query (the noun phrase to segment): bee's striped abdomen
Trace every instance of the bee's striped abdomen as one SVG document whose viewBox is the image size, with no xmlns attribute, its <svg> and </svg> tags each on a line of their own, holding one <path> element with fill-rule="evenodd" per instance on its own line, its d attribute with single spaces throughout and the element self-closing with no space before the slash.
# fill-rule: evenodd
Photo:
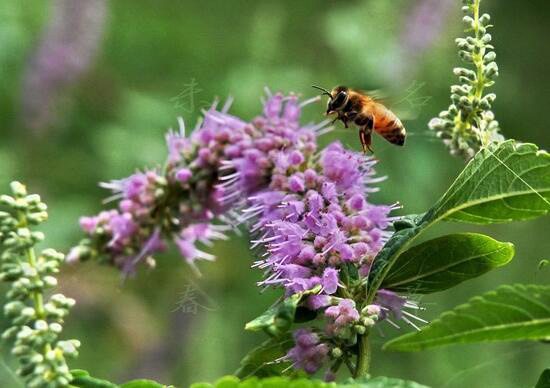
<svg viewBox="0 0 550 388">
<path fill-rule="evenodd" d="M 386 132 L 382 136 L 391 143 L 399 146 L 403 146 L 405 142 L 406 135 L 406 131 L 404 127 L 402 125 L 400 126 L 394 126 L 391 131 Z"/>
<path fill-rule="evenodd" d="M 388 141 L 393 144 L 401 146 L 405 144 L 406 131 L 403 125 L 396 115 L 391 112 L 386 110 L 383 114 L 376 117 L 375 126 L 374 130 Z"/>
</svg>

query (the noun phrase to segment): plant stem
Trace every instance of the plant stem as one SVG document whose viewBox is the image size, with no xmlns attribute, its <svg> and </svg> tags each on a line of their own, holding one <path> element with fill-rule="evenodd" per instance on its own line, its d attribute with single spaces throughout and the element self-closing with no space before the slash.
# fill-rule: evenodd
<svg viewBox="0 0 550 388">
<path fill-rule="evenodd" d="M 482 45 L 480 53 L 472 55 L 472 61 L 476 69 L 476 81 L 474 94 L 469 97 L 471 102 L 474 98 L 480 99 L 483 94 L 485 83 L 483 73 L 485 66 L 483 60 L 485 52 L 485 47 Z M 464 120 L 461 115 L 456 115 L 455 122 L 459 131 L 464 131 L 472 126 L 471 123 L 476 115 L 476 110 L 469 111 Z M 481 34 L 479 30 L 480 25 L 479 20 L 479 16 L 480 0 L 475 0 L 473 5 L 474 23 L 473 30 L 475 39 L 479 42 L 481 38 Z"/>
<path fill-rule="evenodd" d="M 38 291 L 31 291 L 29 295 L 33 303 L 36 314 L 36 319 L 45 319 L 45 311 L 43 297 L 42 293 Z M 32 268 L 37 269 L 37 260 L 35 251 L 33 247 L 28 247 L 30 248 L 25 249 L 25 253 L 27 261 Z M 27 228 L 28 224 L 25 214 L 22 212 L 18 212 L 18 218 L 21 226 Z M 44 355 L 51 351 L 51 346 L 48 342 L 44 346 Z M 40 280 L 40 275 L 36 275 L 37 280 Z"/>
<path fill-rule="evenodd" d="M 33 290 L 30 294 L 38 318 L 42 320 L 45 315 L 43 301 L 43 297 L 41 293 Z M 30 247 L 25 249 L 24 253 L 26 254 L 27 261 L 32 268 L 36 269 L 37 266 L 35 250 L 31 247 Z M 20 226 L 26 228 L 28 227 L 28 223 L 25 215 L 22 211 L 18 211 L 18 218 Z M 39 278 L 39 275 L 36 275 L 36 278 Z"/>
<path fill-rule="evenodd" d="M 358 339 L 359 348 L 359 352 L 357 358 L 357 363 L 354 375 L 354 378 L 359 378 L 367 376 L 369 370 L 370 358 L 370 349 L 368 339 L 368 333 L 363 334 L 365 335 L 360 335 Z"/>
</svg>

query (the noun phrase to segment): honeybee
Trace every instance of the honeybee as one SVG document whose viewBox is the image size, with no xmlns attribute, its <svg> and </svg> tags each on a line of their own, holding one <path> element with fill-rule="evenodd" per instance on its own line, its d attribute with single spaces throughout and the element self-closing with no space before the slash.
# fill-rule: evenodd
<svg viewBox="0 0 550 388">
<path fill-rule="evenodd" d="M 379 134 L 391 143 L 402 147 L 405 143 L 406 131 L 403 125 L 397 116 L 389 109 L 381 103 L 370 97 L 361 91 L 348 88 L 344 86 L 337 86 L 331 92 L 325 89 L 314 85 L 313 87 L 320 90 L 330 98 L 327 107 L 326 115 L 337 114 L 337 117 L 333 121 L 341 120 L 348 129 L 348 122 L 352 122 L 359 127 L 359 135 L 362 146 L 364 152 L 371 151 L 371 136 L 373 131 Z"/>
</svg>

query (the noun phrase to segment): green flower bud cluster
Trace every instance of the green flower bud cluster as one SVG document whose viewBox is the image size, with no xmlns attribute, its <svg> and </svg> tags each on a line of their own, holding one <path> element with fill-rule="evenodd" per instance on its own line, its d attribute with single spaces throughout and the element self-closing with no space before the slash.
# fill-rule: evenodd
<svg viewBox="0 0 550 388">
<path fill-rule="evenodd" d="M 447 146 L 453 155 L 459 155 L 469 160 L 482 147 L 494 142 L 500 142 L 504 140 L 503 136 L 499 134 L 498 124 L 491 109 L 496 96 L 494 93 L 484 94 L 485 88 L 492 86 L 498 74 L 498 67 L 495 61 L 496 55 L 494 51 L 494 47 L 490 44 L 492 37 L 487 31 L 490 27 L 490 16 L 486 13 L 480 16 L 479 11 L 480 0 L 464 0 L 462 9 L 465 14 L 463 21 L 466 25 L 466 32 L 471 32 L 470 36 L 456 39 L 460 58 L 468 64 L 472 65 L 473 69 L 459 67 L 454 69 L 454 74 L 459 78 L 459 85 L 451 85 L 451 104 L 447 110 L 441 112 L 438 117 L 432 119 L 429 124 L 430 129 L 434 130 Z"/>
<path fill-rule="evenodd" d="M 361 321 L 364 326 L 369 329 L 373 327 L 380 318 L 382 311 L 380 306 L 375 304 L 371 304 L 364 307 L 361 311 Z"/>
<path fill-rule="evenodd" d="M 54 275 L 59 272 L 59 266 L 64 260 L 64 255 L 52 249 L 46 249 L 38 256 L 33 247 L 44 239 L 44 234 L 30 228 L 47 220 L 47 207 L 36 194 L 28 195 L 25 186 L 18 182 L 11 182 L 12 195 L 0 195 L 0 205 L 8 211 L 0 211 L 0 280 L 12 284 L 7 294 L 7 302 L 3 309 L 5 316 L 11 320 L 11 326 L 2 335 L 3 340 L 14 340 L 12 354 L 18 358 L 21 367 L 16 371 L 25 381 L 27 387 L 68 387 L 72 377 L 66 362 L 67 356 L 77 356 L 80 343 L 76 340 L 61 341 L 57 339 L 61 332 L 64 318 L 75 301 L 60 294 L 55 294 L 46 299 L 43 293 L 58 284 Z"/>
</svg>

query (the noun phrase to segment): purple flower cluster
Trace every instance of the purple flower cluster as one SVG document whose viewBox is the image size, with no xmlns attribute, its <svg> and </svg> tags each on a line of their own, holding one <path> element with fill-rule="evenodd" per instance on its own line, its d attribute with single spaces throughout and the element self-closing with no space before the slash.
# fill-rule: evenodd
<svg viewBox="0 0 550 388">
<path fill-rule="evenodd" d="M 324 329 L 315 335 L 330 349 L 338 349 L 335 354 L 341 354 L 341 349 L 351 349 L 357 341 L 357 334 L 361 334 L 377 320 L 386 318 L 381 315 L 386 307 L 371 307 L 360 314 L 353 293 L 364 286 L 374 258 L 391 235 L 386 229 L 395 218 L 388 214 L 398 206 L 373 205 L 367 201 L 368 195 L 377 190 L 373 185 L 382 179 L 374 177 L 374 159 L 344 149 L 340 143 L 333 143 L 320 152 L 305 154 L 295 149 L 281 149 L 271 158 L 274 162 L 271 181 L 268 187 L 250 196 L 239 220 L 251 222 L 251 230 L 259 236 L 253 242 L 253 247 L 262 246 L 266 252 L 263 257 L 252 265 L 264 270 L 264 279 L 258 284 L 263 287 L 281 287 L 289 295 L 317 289 L 318 293 L 305 297 L 304 305 L 326 319 Z M 294 361 L 294 366 L 301 367 L 309 373 L 315 372 L 322 366 L 322 362 L 310 362 L 312 350 L 298 344 L 286 356 Z M 295 338 L 302 337 L 304 333 L 302 328 L 295 333 Z M 329 359 L 325 350 L 317 360 Z M 349 274 L 356 274 L 352 280 Z"/>
<path fill-rule="evenodd" d="M 263 244 L 267 249 L 267 258 L 258 261 L 253 265 L 267 270 L 267 277 L 260 285 L 279 285 L 285 287 L 289 294 L 311 289 L 320 284 L 323 295 L 334 295 L 338 289 L 340 267 L 348 263 L 355 266 L 362 277 L 368 274 L 373 259 L 391 234 L 385 230 L 393 218 L 387 215 L 397 206 L 383 206 L 369 204 L 366 199 L 368 193 L 377 190 L 367 185 L 381 180 L 373 177 L 373 160 L 362 155 L 345 150 L 339 143 L 333 143 L 316 155 L 305 157 L 297 151 L 291 153 L 280 151 L 276 159 L 273 178 L 269 188 L 249 197 L 249 207 L 243 211 L 247 218 L 256 217 L 252 230 L 261 232 L 261 237 L 254 241 L 255 245 Z M 323 305 L 323 298 L 312 297 L 311 305 Z"/>
<path fill-rule="evenodd" d="M 168 157 L 164 169 L 136 173 L 127 178 L 102 185 L 114 192 L 112 199 L 118 201 L 118 208 L 101 212 L 97 216 L 81 218 L 81 228 L 89 236 L 71 251 L 68 258 L 73 261 L 92 257 L 113 264 L 127 272 L 132 272 L 139 262 L 154 264 L 152 255 L 165 249 L 170 241 L 174 242 L 187 262 L 193 264 L 196 259 L 212 260 L 213 256 L 202 250 L 200 246 L 209 244 L 212 239 L 226 239 L 224 232 L 231 228 L 230 223 L 235 220 L 229 217 L 248 195 L 267 187 L 273 178 L 273 170 L 280 150 L 309 158 L 316 150 L 316 131 L 323 130 L 326 124 L 300 126 L 299 119 L 301 108 L 306 102 L 299 104 L 296 96 L 277 95 L 270 95 L 264 106 L 263 114 L 249 123 L 227 113 L 231 103 L 230 99 L 221 110 L 216 110 L 216 103 L 209 109 L 190 136 L 186 138 L 183 120 L 179 120 L 180 132 L 170 131 L 167 135 Z"/>
<path fill-rule="evenodd" d="M 374 205 L 368 201 L 369 194 L 378 190 L 373 185 L 382 179 L 374 177 L 374 159 L 344 149 L 340 143 L 334 143 L 317 152 L 317 135 L 331 129 L 326 122 L 303 126 L 299 122 L 301 107 L 312 100 L 299 103 L 297 97 L 269 93 L 262 114 L 249 123 L 229 114 L 230 101 L 219 111 L 215 103 L 187 138 L 182 119 L 179 132 L 170 131 L 167 136 L 168 157 L 163 169 L 135 173 L 128 178 L 103 185 L 114 192 L 112 199 L 118 201 L 118 207 L 81 220 L 81 227 L 88 236 L 68 254 L 71 260 L 96 257 L 131 273 L 139 262 L 153 264 L 152 255 L 166 249 L 171 240 L 184 258 L 192 266 L 197 259 L 214 260 L 213 256 L 201 248 L 213 240 L 226 238 L 224 232 L 238 224 L 246 224 L 256 236 L 252 246 L 264 248 L 263 258 L 252 264 L 266 273 L 260 287 L 281 287 L 287 296 L 307 292 L 301 303 L 324 318 L 324 328 L 299 329 L 294 334 L 296 345 L 284 358 L 309 373 L 314 373 L 328 360 L 353 351 L 358 334 L 362 334 L 376 322 L 393 316 L 406 319 L 403 307 L 411 307 L 411 303 L 388 291 L 380 291 L 374 305 L 363 306 L 364 287 L 374 258 L 391 235 L 387 229 L 395 217 L 388 215 L 398 205 Z"/>
</svg>

